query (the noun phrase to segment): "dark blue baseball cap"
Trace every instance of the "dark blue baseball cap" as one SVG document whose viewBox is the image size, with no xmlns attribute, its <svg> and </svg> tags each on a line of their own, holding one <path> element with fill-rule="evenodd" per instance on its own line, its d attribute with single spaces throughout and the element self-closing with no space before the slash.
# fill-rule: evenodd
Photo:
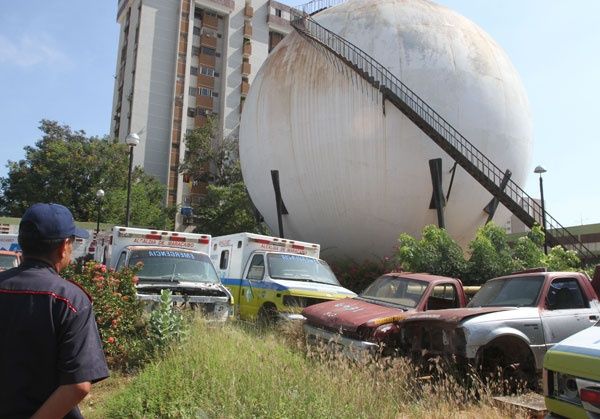
<svg viewBox="0 0 600 419">
<path fill-rule="evenodd" d="M 81 238 L 88 238 L 89 234 L 87 231 L 76 227 L 72 213 L 65 207 L 61 205 L 52 203 L 37 203 L 28 208 L 21 219 L 20 228 L 20 234 L 24 223 L 31 223 L 37 228 L 38 238 L 44 240 L 65 239 L 73 236 Z"/>
</svg>

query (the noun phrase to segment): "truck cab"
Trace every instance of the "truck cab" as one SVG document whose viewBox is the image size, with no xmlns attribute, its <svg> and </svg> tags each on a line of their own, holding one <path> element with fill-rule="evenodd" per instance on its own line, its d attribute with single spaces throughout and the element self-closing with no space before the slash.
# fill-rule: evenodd
<svg viewBox="0 0 600 419">
<path fill-rule="evenodd" d="M 137 274 L 139 281 L 136 285 L 138 298 L 149 303 L 159 302 L 161 291 L 166 289 L 171 291 L 174 303 L 184 305 L 201 310 L 210 320 L 225 321 L 233 314 L 233 298 L 228 289 L 223 286 L 208 255 L 210 236 L 201 234 L 151 230 L 125 227 L 115 227 L 109 238 L 104 237 L 106 243 L 97 246 L 96 253 L 97 260 L 107 259 L 107 265 L 116 270 L 137 266 L 141 269 Z"/>
<path fill-rule="evenodd" d="M 279 319 L 291 320 L 304 318 L 301 313 L 303 308 L 321 302 L 356 296 L 353 292 L 342 287 L 326 262 L 319 258 L 320 246 L 316 244 L 290 240 L 249 233 L 240 233 L 226 236 L 213 237 L 211 248 L 211 258 L 223 283 L 232 293 L 236 302 L 237 313 L 241 319 L 258 319 L 269 322 Z"/>
</svg>

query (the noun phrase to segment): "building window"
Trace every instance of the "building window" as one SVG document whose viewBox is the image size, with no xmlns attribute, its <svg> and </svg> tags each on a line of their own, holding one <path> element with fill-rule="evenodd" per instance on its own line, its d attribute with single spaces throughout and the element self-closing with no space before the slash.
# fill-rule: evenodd
<svg viewBox="0 0 600 419">
<path fill-rule="evenodd" d="M 280 17 L 282 17 L 282 11 L 281 9 L 277 9 L 276 7 L 275 12 L 275 16 Z"/>
<path fill-rule="evenodd" d="M 201 54 L 200 53 L 200 48 L 198 47 L 193 46 L 192 49 L 192 54 L 193 56 Z"/>
<path fill-rule="evenodd" d="M 216 98 L 219 97 L 219 93 L 218 92 L 214 92 L 213 90 L 212 95 L 212 96 Z"/>
<path fill-rule="evenodd" d="M 198 93 L 198 88 L 196 87 L 190 87 L 189 90 L 189 95 L 196 96 Z"/>
<path fill-rule="evenodd" d="M 212 112 L 211 110 L 199 107 L 196 111 L 197 111 L 197 115 L 203 116 L 207 116 L 212 114 Z"/>
<path fill-rule="evenodd" d="M 198 68 L 194 66 L 191 66 L 190 69 L 190 73 L 193 75 L 197 75 L 198 73 Z"/>
<path fill-rule="evenodd" d="M 205 87 L 201 88 L 200 87 L 199 92 L 200 96 L 212 96 L 212 90 L 207 88 L 203 88 Z"/>
<path fill-rule="evenodd" d="M 187 113 L 188 117 L 192 117 L 192 118 L 196 116 L 196 109 L 194 108 L 190 108 L 188 107 Z"/>
<path fill-rule="evenodd" d="M 201 49 L 202 53 L 208 55 L 213 56 L 216 54 L 216 50 L 212 48 L 208 47 L 202 47 Z"/>
<path fill-rule="evenodd" d="M 201 28 L 196 26 L 194 26 L 193 29 L 193 34 L 195 35 L 199 35 L 197 36 L 201 35 Z"/>
<path fill-rule="evenodd" d="M 215 76 L 215 72 L 213 68 L 201 66 L 200 69 L 201 74 L 204 75 L 213 77 Z"/>
</svg>

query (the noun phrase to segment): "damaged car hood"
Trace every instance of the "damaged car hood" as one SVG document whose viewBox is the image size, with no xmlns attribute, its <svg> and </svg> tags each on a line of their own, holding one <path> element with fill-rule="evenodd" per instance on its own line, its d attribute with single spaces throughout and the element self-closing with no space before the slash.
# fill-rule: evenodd
<svg viewBox="0 0 600 419">
<path fill-rule="evenodd" d="M 513 307 L 474 307 L 472 308 L 463 308 L 439 310 L 419 313 L 416 313 L 406 320 L 407 322 L 426 321 L 433 321 L 456 325 L 465 320 L 481 315 L 517 309 Z"/>
<path fill-rule="evenodd" d="M 330 301 L 310 306 L 304 309 L 303 314 L 307 319 L 309 323 L 331 329 L 337 329 L 341 328 L 347 331 L 355 331 L 359 326 L 364 325 L 372 327 L 382 324 L 400 320 L 406 317 L 407 313 L 401 309 L 374 304 L 360 299 L 342 299 L 344 300 Z"/>
</svg>

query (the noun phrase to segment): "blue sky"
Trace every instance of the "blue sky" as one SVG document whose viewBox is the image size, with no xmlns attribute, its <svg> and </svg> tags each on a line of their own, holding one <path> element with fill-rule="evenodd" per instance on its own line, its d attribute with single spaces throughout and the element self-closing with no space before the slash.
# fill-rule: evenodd
<svg viewBox="0 0 600 419">
<path fill-rule="evenodd" d="M 534 128 L 534 148 L 531 172 L 538 163 L 545 167 L 544 186 L 547 210 L 565 226 L 600 222 L 600 194 L 596 164 L 600 159 L 600 133 L 595 124 L 600 117 L 600 0 L 437 0 L 442 4 L 462 14 L 482 27 L 505 49 L 521 76 L 531 104 Z M 104 136 L 109 130 L 119 28 L 116 22 L 116 0 L 0 1 L 0 112 L 2 124 L 0 164 L 0 176 L 6 176 L 5 161 L 24 158 L 23 147 L 40 139 L 39 122 L 42 118 L 56 120 L 92 135 Z M 532 173 L 524 188 L 533 197 L 539 197 L 538 178 Z M 284 1 L 293 5 L 303 1 Z"/>
</svg>

